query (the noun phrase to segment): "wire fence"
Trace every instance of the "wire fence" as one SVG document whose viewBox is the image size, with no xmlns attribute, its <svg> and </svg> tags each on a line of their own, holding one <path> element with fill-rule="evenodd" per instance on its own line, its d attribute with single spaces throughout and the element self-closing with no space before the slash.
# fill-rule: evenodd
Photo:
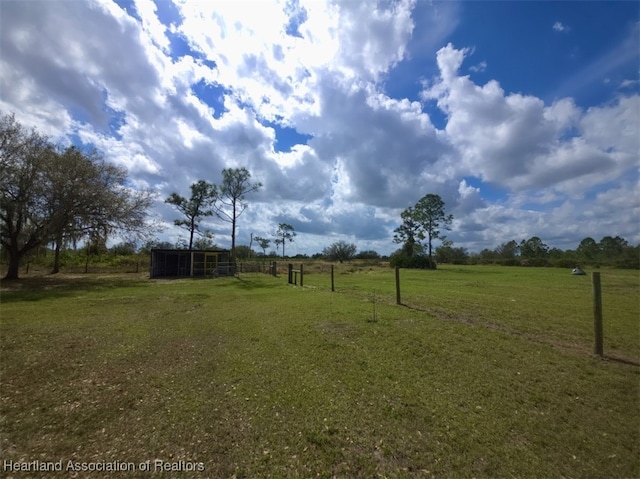
<svg viewBox="0 0 640 479">
<path fill-rule="evenodd" d="M 352 273 L 347 266 L 332 271 L 329 266 L 324 272 L 310 268 L 305 264 L 303 287 L 323 291 L 334 291 L 362 302 L 391 306 L 398 303 L 418 314 L 485 327 L 534 340 L 588 353 L 594 349 L 594 310 L 594 296 L 591 279 L 587 276 L 576 277 L 562 269 L 504 269 L 499 276 L 492 270 L 482 267 L 468 267 L 459 274 L 454 274 L 448 269 L 433 271 L 399 270 L 399 291 L 391 268 L 360 268 Z M 637 299 L 638 276 L 612 270 L 603 274 L 601 307 L 603 319 L 605 348 L 610 359 L 622 358 L 627 362 L 640 364 L 640 345 L 637 340 L 639 332 L 640 304 Z M 299 277 L 296 286 L 302 286 Z"/>
</svg>

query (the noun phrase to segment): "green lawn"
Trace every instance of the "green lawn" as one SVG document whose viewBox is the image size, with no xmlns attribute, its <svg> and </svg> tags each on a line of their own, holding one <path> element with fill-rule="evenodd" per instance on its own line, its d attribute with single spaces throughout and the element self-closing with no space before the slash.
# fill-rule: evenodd
<svg viewBox="0 0 640 479">
<path fill-rule="evenodd" d="M 480 267 L 445 267 L 436 271 L 401 271 L 403 306 L 396 306 L 393 270 L 342 265 L 335 270 L 336 293 L 331 292 L 328 272 L 308 267 L 304 288 L 286 285 L 286 278 L 254 274 L 208 280 L 147 280 L 141 275 L 39 277 L 2 285 L 0 331 L 2 461 L 73 461 L 77 463 L 132 462 L 136 469 L 118 473 L 64 471 L 34 474 L 3 471 L 3 477 L 194 477 L 199 478 L 418 477 L 639 477 L 640 375 L 638 273 L 602 270 L 606 359 L 593 357 L 590 277 L 572 277 L 566 270 Z M 186 463 L 202 463 L 203 472 L 142 472 L 138 464 L 148 460 L 186 469 Z"/>
</svg>

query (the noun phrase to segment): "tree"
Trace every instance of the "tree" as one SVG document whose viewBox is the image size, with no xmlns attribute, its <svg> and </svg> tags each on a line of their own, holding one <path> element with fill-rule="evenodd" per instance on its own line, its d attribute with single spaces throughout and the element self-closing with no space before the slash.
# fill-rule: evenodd
<svg viewBox="0 0 640 479">
<path fill-rule="evenodd" d="M 351 244 L 341 240 L 341 241 L 336 242 L 324 249 L 323 253 L 329 260 L 334 261 L 336 260 L 342 263 L 346 260 L 352 259 L 356 252 L 357 248 L 355 244 Z"/>
<path fill-rule="evenodd" d="M 252 238 L 258 243 L 260 247 L 263 251 L 263 255 L 266 256 L 266 250 L 270 245 L 271 240 L 263 237 L 256 236 Z"/>
<path fill-rule="evenodd" d="M 421 226 L 416 219 L 416 214 L 413 207 L 409 207 L 401 213 L 402 224 L 394 230 L 394 242 L 403 244 L 402 250 L 403 254 L 410 258 L 415 254 L 422 251 L 420 241 L 424 238 L 424 234 L 421 228 Z"/>
<path fill-rule="evenodd" d="M 529 261 L 529 264 L 533 266 L 543 266 L 546 264 L 546 260 L 549 248 L 539 237 L 535 236 L 526 240 L 522 240 L 520 247 L 521 256 Z"/>
<path fill-rule="evenodd" d="M 21 259 L 30 251 L 43 244 L 54 240 L 58 254 L 66 235 L 75 242 L 84 237 L 100 238 L 105 242 L 111 232 L 125 231 L 143 236 L 149 228 L 146 222 L 147 210 L 151 203 L 151 196 L 147 191 L 134 192 L 126 187 L 126 170 L 106 163 L 97 152 L 86 154 L 72 147 L 63 152 L 56 151 L 46 138 L 40 135 L 34 130 L 28 131 L 16 121 L 13 115 L 0 115 L 0 242 L 9 255 L 9 268 L 5 279 L 17 279 Z M 59 269 L 59 253 L 54 262 L 54 273 Z"/>
<path fill-rule="evenodd" d="M 146 254 L 150 254 L 151 249 L 171 249 L 175 246 L 173 244 L 167 241 L 161 241 L 156 238 L 150 238 L 152 239 L 147 239 L 138 252 Z"/>
<path fill-rule="evenodd" d="M 636 246 L 631 246 L 627 245 L 622 252 L 622 254 L 615 260 L 614 265 L 616 268 L 633 269 L 640 269 L 640 245 Z"/>
<path fill-rule="evenodd" d="M 217 247 L 214 241 L 214 234 L 208 231 L 205 231 L 201 236 L 193 241 L 193 245 L 194 249 L 198 250 L 202 250 L 213 249 Z"/>
<path fill-rule="evenodd" d="M 84 198 L 89 192 L 91 179 L 93 175 L 92 163 L 84 156 L 80 150 L 74 147 L 69 147 L 61 154 L 52 151 L 49 160 L 46 164 L 48 176 L 51 180 L 52 194 L 49 205 L 52 213 L 57 212 L 56 219 L 53 223 L 51 232 L 54 243 L 54 262 L 52 270 L 52 274 L 58 273 L 60 269 L 60 252 L 66 240 L 77 241 L 82 234 L 83 219 L 78 207 L 82 207 L 84 202 L 91 198 Z M 68 171 L 73 171 L 75 175 L 69 175 Z"/>
<path fill-rule="evenodd" d="M 453 242 L 449 241 L 443 241 L 443 244 L 435 250 L 435 258 L 438 263 L 461 264 L 466 264 L 469 256 L 467 249 L 463 247 L 453 247 Z"/>
<path fill-rule="evenodd" d="M 356 259 L 369 260 L 371 260 L 380 259 L 380 255 L 377 251 L 373 250 L 365 250 L 357 253 L 355 256 Z"/>
<path fill-rule="evenodd" d="M 393 261 L 397 266 L 407 267 L 434 268 L 435 264 L 433 260 L 433 249 L 432 242 L 436 239 L 446 239 L 441 233 L 439 228 L 449 229 L 453 219 L 453 215 L 446 215 L 444 209 L 444 203 L 439 195 L 427 194 L 418 201 L 415 206 L 407 208 L 401 213 L 402 223 L 394 232 L 394 242 L 403 244 L 403 249 L 393 254 Z M 426 258 L 418 257 L 414 260 L 413 256 L 422 256 L 423 247 L 421 241 L 427 238 L 428 254 Z"/>
<path fill-rule="evenodd" d="M 240 245 L 236 246 L 236 256 L 237 258 L 246 260 L 251 258 L 253 252 L 250 247 L 251 246 L 243 245 Z"/>
<path fill-rule="evenodd" d="M 4 279 L 17 279 L 21 259 L 28 253 L 48 240 L 51 221 L 50 212 L 46 206 L 46 197 L 51 192 L 44 174 L 46 159 L 52 155 L 53 149 L 47 138 L 33 130 L 29 131 L 15 120 L 14 114 L 0 116 L 0 240 L 9 257 L 8 271 Z"/>
<path fill-rule="evenodd" d="M 428 257 L 432 263 L 432 240 L 437 239 L 445 240 L 445 237 L 441 235 L 440 228 L 444 228 L 445 230 L 449 230 L 454 216 L 445 214 L 445 204 L 439 195 L 433 194 L 427 194 L 418 201 L 414 208 L 414 219 L 421 227 L 421 229 L 426 236 L 428 243 Z"/>
<path fill-rule="evenodd" d="M 130 256 L 136 254 L 136 244 L 133 242 L 125 241 L 117 244 L 110 248 L 109 251 L 112 254 L 118 256 Z"/>
<path fill-rule="evenodd" d="M 111 234 L 118 232 L 124 233 L 131 238 L 143 238 L 149 234 L 149 226 L 146 221 L 146 210 L 151 206 L 151 196 L 149 192 L 131 190 L 126 186 L 127 174 L 124 168 L 107 163 L 99 152 L 92 150 L 85 152 L 73 146 L 61 152 L 54 152 L 46 166 L 46 175 L 50 179 L 52 192 L 49 203 L 53 220 L 51 226 L 51 236 L 55 244 L 53 273 L 58 273 L 60 268 L 60 251 L 64 244 L 73 243 L 86 236 L 92 236 L 96 242 L 99 237 L 105 244 Z"/>
<path fill-rule="evenodd" d="M 247 194 L 257 191 L 262 185 L 260 182 L 250 183 L 251 174 L 247 169 L 243 167 L 241 168 L 227 168 L 222 170 L 222 183 L 219 188 L 214 208 L 216 214 L 221 220 L 231 223 L 231 261 L 235 260 L 235 245 L 237 218 L 243 213 L 247 206 L 244 201 Z"/>
<path fill-rule="evenodd" d="M 283 249 L 282 256 L 284 260 L 285 257 L 285 245 L 287 241 L 293 242 L 294 238 L 296 234 L 293 227 L 289 224 L 285 223 L 280 223 L 276 232 L 275 235 L 277 239 L 275 241 L 276 246 L 281 244 Z"/>
<path fill-rule="evenodd" d="M 626 240 L 618 236 L 614 237 L 608 236 L 604 236 L 601 240 L 598 246 L 604 260 L 610 262 L 614 260 L 623 253 L 624 249 L 629 245 Z"/>
<path fill-rule="evenodd" d="M 188 249 L 192 251 L 194 233 L 197 232 L 201 234 L 199 230 L 199 222 L 205 217 L 211 216 L 215 213 L 212 208 L 217 197 L 217 190 L 215 186 L 203 180 L 199 180 L 190 186 L 191 192 L 191 198 L 187 199 L 174 192 L 164 202 L 174 206 L 187 218 L 174 221 L 174 224 L 188 230 L 190 234 Z"/>
<path fill-rule="evenodd" d="M 514 240 L 510 241 L 502 244 L 496 248 L 495 252 L 499 255 L 501 259 L 506 260 L 514 259 L 518 255 L 519 249 L 519 244 Z"/>
<path fill-rule="evenodd" d="M 147 221 L 147 211 L 153 201 L 151 192 L 144 190 L 132 190 L 128 185 L 127 172 L 125 168 L 106 163 L 101 155 L 89 158 L 94 168 L 95 176 L 90 184 L 89 190 L 93 190 L 93 194 L 89 193 L 89 199 L 80 209 L 79 217 L 82 221 L 79 231 L 85 236 L 92 233 L 100 235 L 106 244 L 108 236 L 115 234 L 142 240 L 157 231 L 157 225 L 151 224 Z M 94 150 L 93 154 L 98 155 Z"/>
<path fill-rule="evenodd" d="M 576 251 L 582 262 L 592 264 L 596 262 L 599 254 L 599 247 L 595 240 L 590 237 L 586 237 L 581 241 L 576 250 Z"/>
</svg>

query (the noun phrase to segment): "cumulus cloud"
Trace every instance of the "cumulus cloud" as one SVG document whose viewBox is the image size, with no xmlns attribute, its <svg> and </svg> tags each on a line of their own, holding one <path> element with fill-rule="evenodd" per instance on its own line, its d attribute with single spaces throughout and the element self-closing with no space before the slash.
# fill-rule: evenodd
<svg viewBox="0 0 640 479">
<path fill-rule="evenodd" d="M 202 179 L 219 183 L 221 168 L 246 166 L 263 185 L 240 221 L 239 241 L 248 243 L 249 232 L 271 237 L 278 222 L 292 223 L 300 233 L 298 251 L 319 252 L 330 239 L 347 239 L 387 253 L 396 247 L 390 241 L 401 211 L 427 193 L 440 194 L 456 219 L 449 237 L 473 250 L 536 234 L 577 235 L 570 225 L 572 208 L 585 212 L 577 218 L 591 232 L 599 220 L 616 221 L 615 207 L 639 208 L 612 198 L 638 187 L 633 175 L 637 164 L 640 99 L 628 89 L 608 103 L 583 109 L 566 95 L 549 104 L 531 94 L 506 92 L 496 78 L 480 86 L 459 72 L 471 50 L 448 45 L 435 52 L 458 23 L 459 8 L 456 3 L 430 4 L 408 0 L 368 3 L 303 0 L 252 3 L 250 16 L 244 2 L 175 2 L 170 23 L 165 19 L 167 5 L 149 0 L 136 0 L 129 12 L 106 0 L 83 2 L 4 2 L 0 19 L 0 109 L 16 112 L 18 119 L 64 141 L 79 141 L 99 147 L 112 162 L 128 167 L 133 184 L 156 189 L 159 200 L 156 210 L 166 221 L 169 235 L 178 234 L 170 225 L 176 216 L 161 200 L 174 190 L 186 194 L 190 183 Z M 426 83 L 419 102 L 385 92 L 388 77 L 419 57 L 422 76 L 433 70 L 438 75 Z M 277 148 L 283 125 L 302 136 L 284 151 Z M 229 240 L 226 225 L 205 221 L 222 245 Z M 488 183 L 506 190 L 510 196 L 489 200 L 484 188 Z M 428 112 L 433 104 L 445 115 L 445 123 L 435 122 Z M 473 73 L 487 71 L 485 61 L 468 68 Z M 482 179 L 481 186 L 472 186 L 465 178 Z M 616 185 L 598 192 L 603 182 Z"/>
<path fill-rule="evenodd" d="M 432 86 L 423 91 L 423 98 L 436 100 L 438 106 L 448 117 L 446 132 L 461 156 L 460 169 L 513 191 L 554 187 L 571 189 L 576 194 L 581 194 L 604 178 L 613 179 L 623 174 L 637 160 L 639 123 L 638 118 L 638 96 L 621 98 L 612 104 L 582 112 L 568 97 L 547 105 L 539 98 L 518 93 L 506 93 L 497 81 L 492 80 L 482 86 L 474 84 L 469 77 L 460 75 L 459 71 L 468 49 L 457 49 L 450 44 L 438 51 L 437 58 L 441 78 Z"/>
</svg>

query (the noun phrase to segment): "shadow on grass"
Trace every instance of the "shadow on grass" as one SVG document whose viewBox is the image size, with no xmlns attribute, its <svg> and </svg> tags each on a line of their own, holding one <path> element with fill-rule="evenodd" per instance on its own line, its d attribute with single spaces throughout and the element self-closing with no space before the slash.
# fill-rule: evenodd
<svg viewBox="0 0 640 479">
<path fill-rule="evenodd" d="M 606 354 L 601 357 L 602 360 L 614 362 L 632 366 L 640 367 L 640 361 L 633 360 L 617 356 L 606 355 Z"/>
<path fill-rule="evenodd" d="M 141 278 L 141 274 L 120 274 L 111 276 L 87 274 L 64 274 L 60 275 L 50 275 L 34 276 L 13 280 L 0 280 L 0 302 L 5 303 L 25 301 L 36 301 L 64 297 L 81 292 L 95 291 L 115 288 L 132 287 L 146 284 L 148 280 Z"/>
</svg>

